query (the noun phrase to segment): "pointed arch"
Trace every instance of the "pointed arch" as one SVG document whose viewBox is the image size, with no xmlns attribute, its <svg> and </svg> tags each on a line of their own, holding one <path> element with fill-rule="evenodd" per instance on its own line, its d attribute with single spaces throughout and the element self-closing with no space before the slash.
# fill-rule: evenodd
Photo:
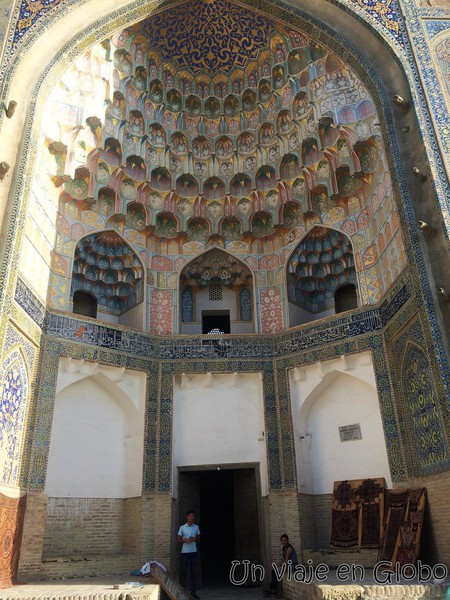
<svg viewBox="0 0 450 600">
<path fill-rule="evenodd" d="M 132 497 L 141 494 L 142 479 L 143 423 L 145 399 L 145 377 L 143 373 L 129 372 L 125 374 L 123 370 L 116 367 L 106 369 L 101 365 L 88 364 L 87 372 L 71 369 L 70 362 L 67 370 L 60 370 L 58 388 L 55 399 L 45 488 L 48 495 L 62 498 L 71 496 L 83 498 L 93 497 L 114 498 Z M 132 380 L 136 396 L 131 397 L 120 381 L 124 375 Z"/>
<path fill-rule="evenodd" d="M 74 312 L 80 308 L 75 296 L 76 292 L 82 292 L 94 298 L 97 303 L 97 310 L 101 312 L 104 320 L 106 315 L 115 315 L 119 317 L 132 310 L 143 302 L 145 289 L 145 271 L 141 259 L 125 239 L 116 230 L 104 230 L 89 234 L 80 238 L 75 246 L 71 282 L 71 298 L 74 303 Z M 83 313 L 77 312 L 86 316 L 94 316 Z"/>
<path fill-rule="evenodd" d="M 179 273 L 178 281 L 181 311 L 179 333 L 202 333 L 202 322 L 206 316 L 229 317 L 231 333 L 254 333 L 254 279 L 251 267 L 226 250 L 215 247 L 197 255 L 184 265 Z"/>
<path fill-rule="evenodd" d="M 341 306 L 336 304 L 336 291 L 344 285 L 353 285 L 357 291 L 358 280 L 353 253 L 353 246 L 350 238 L 341 231 L 333 228 L 316 225 L 310 229 L 292 251 L 287 260 L 286 267 L 287 298 L 289 307 L 290 325 L 294 326 L 342 311 Z"/>
<path fill-rule="evenodd" d="M 354 370 L 348 371 L 346 365 L 337 365 L 335 361 L 301 367 L 302 373 L 300 379 L 293 372 L 290 386 L 294 397 L 299 396 L 301 404 L 294 400 L 293 413 L 299 488 L 301 492 L 315 494 L 331 493 L 334 480 L 365 478 L 368 472 L 382 475 L 390 482 L 390 476 L 386 446 L 379 403 L 372 368 L 367 365 L 363 367 L 359 358 L 355 357 Z M 339 429 L 351 424 L 359 425 L 362 439 L 348 442 L 340 442 Z"/>
</svg>

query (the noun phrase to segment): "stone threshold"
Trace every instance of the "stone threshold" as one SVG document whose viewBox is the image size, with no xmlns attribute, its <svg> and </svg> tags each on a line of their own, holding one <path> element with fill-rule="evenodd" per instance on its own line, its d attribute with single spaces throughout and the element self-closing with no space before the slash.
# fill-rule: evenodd
<svg viewBox="0 0 450 600">
<path fill-rule="evenodd" d="M 133 577 L 129 575 L 119 576 L 115 575 L 107 577 L 89 577 L 47 581 L 33 582 L 25 584 L 18 584 L 0 591 L 0 600 L 160 600 L 160 587 L 153 579 L 138 577 Z"/>
<path fill-rule="evenodd" d="M 446 583 L 414 584 L 400 583 L 381 585 L 371 582 L 362 582 L 358 584 L 349 584 L 332 581 L 322 584 L 316 583 L 303 583 L 292 581 L 283 581 L 284 600 L 386 600 L 390 599 L 405 600 L 450 600 L 450 585 Z"/>
</svg>

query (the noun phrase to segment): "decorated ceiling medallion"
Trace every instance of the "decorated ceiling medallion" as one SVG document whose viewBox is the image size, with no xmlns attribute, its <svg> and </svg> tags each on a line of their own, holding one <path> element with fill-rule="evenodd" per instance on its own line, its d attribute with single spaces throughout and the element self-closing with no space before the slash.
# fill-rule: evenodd
<svg viewBox="0 0 450 600">
<path fill-rule="evenodd" d="M 317 223 L 356 230 L 352 217 L 359 219 L 357 230 L 369 225 L 370 213 L 357 217 L 369 204 L 372 196 L 385 179 L 386 165 L 375 106 L 362 82 L 340 58 L 303 33 L 225 0 L 189 0 L 112 35 L 107 49 L 100 43 L 92 49 L 64 76 L 64 87 L 58 90 L 57 112 L 68 118 L 61 125 L 61 140 L 48 139 L 46 144 L 54 165 L 52 182 L 61 187 L 60 205 L 64 218 L 84 220 L 97 228 L 114 228 L 133 243 L 169 253 L 181 248 L 189 252 L 215 246 L 231 249 L 258 247 L 286 245 L 293 228 L 309 228 Z M 83 125 L 82 119 L 88 109 L 79 110 L 75 127 L 73 108 L 89 93 L 89 108 L 102 96 L 100 89 L 107 99 Z M 239 45 L 234 47 L 235 33 L 239 30 Z M 61 111 L 61 97 L 68 107 Z"/>
<path fill-rule="evenodd" d="M 159 52 L 164 59 L 173 61 L 178 69 L 186 69 L 195 76 L 203 71 L 209 74 L 218 71 L 228 74 L 235 68 L 244 68 L 250 59 L 256 60 L 260 50 L 266 47 L 268 39 L 275 33 L 274 24 L 264 17 L 244 8 L 222 0 L 192 0 L 154 16 L 142 23 L 140 30 L 146 37 L 149 45 Z"/>
</svg>

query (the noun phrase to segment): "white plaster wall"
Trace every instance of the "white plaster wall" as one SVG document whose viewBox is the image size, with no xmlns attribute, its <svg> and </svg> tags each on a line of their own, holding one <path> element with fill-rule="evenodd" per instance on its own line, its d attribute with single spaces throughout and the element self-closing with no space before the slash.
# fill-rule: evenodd
<svg viewBox="0 0 450 600">
<path fill-rule="evenodd" d="M 119 316 L 108 313 L 102 312 L 101 310 L 97 310 L 97 319 L 106 322 L 114 324 L 119 324 Z M 73 313 L 73 303 L 71 303 L 72 311 Z"/>
<path fill-rule="evenodd" d="M 335 309 L 333 308 L 327 310 L 320 313 L 313 313 L 291 302 L 288 302 L 289 316 L 289 326 L 292 327 L 317 320 L 335 314 Z"/>
<path fill-rule="evenodd" d="M 144 329 L 144 314 L 145 302 L 141 302 L 120 316 L 119 321 L 120 324 L 129 327 L 137 329 Z"/>
<path fill-rule="evenodd" d="M 268 491 L 262 379 L 260 373 L 245 374 L 224 374 L 186 375 L 176 376 L 174 382 L 173 415 L 173 474 L 174 496 L 177 497 L 177 467 L 212 465 L 216 466 L 233 463 L 260 463 L 262 495 L 267 495 Z"/>
<path fill-rule="evenodd" d="M 388 486 L 392 486 L 376 388 L 373 366 L 370 353 L 363 353 L 339 359 L 292 369 L 289 373 L 299 492 L 317 494 L 332 493 L 334 481 L 375 477 L 384 477 Z M 338 427 L 360 423 L 362 440 L 341 442 Z"/>
<path fill-rule="evenodd" d="M 120 498 L 140 496 L 142 488 L 143 449 L 145 409 L 146 373 L 63 358 L 60 361 L 51 435 L 45 492 L 50 496 L 58 497 L 101 498 Z"/>
<path fill-rule="evenodd" d="M 39 175 L 38 171 L 46 172 L 46 168 L 42 161 L 38 158 L 36 172 L 34 177 L 24 229 L 24 234 L 19 259 L 18 271 L 42 302 L 46 302 L 49 282 L 51 259 L 51 253 L 54 247 L 54 242 L 56 233 L 55 224 L 57 206 L 56 189 L 53 185 L 53 191 Z"/>
</svg>

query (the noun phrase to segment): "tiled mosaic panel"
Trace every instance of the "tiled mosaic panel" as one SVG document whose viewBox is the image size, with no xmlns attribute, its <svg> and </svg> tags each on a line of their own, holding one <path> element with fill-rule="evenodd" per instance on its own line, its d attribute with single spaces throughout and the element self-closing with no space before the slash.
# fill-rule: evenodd
<svg viewBox="0 0 450 600">
<path fill-rule="evenodd" d="M 441 122 L 446 117 L 447 124 L 449 124 L 448 114 L 450 107 L 450 102 L 449 98 L 450 94 L 450 36 L 447 30 L 445 37 L 441 36 L 437 42 L 433 47 L 434 51 L 433 54 L 434 62 L 442 92 L 442 102 L 441 107 L 445 103 L 447 109 L 444 114 L 440 114 L 436 115 Z M 447 138 L 447 130 L 443 131 L 445 142 L 445 151 L 448 151 L 450 146 L 450 142 Z M 444 159 L 447 163 L 447 170 L 449 170 L 448 158 L 447 154 L 444 154 Z M 449 28 L 450 26 L 448 21 L 442 24 Z M 436 92 L 433 96 L 437 96 Z"/>
<path fill-rule="evenodd" d="M 292 411 L 291 411 L 289 387 L 288 382 L 287 361 L 283 359 L 276 361 L 275 381 L 277 398 L 278 417 L 280 424 L 279 428 L 281 441 L 280 443 L 283 453 L 282 467 L 283 487 L 288 488 L 296 488 L 297 482 L 295 460 L 295 444 L 293 436 Z"/>
<path fill-rule="evenodd" d="M 427 353 L 424 349 L 424 335 L 420 322 L 417 318 L 414 323 L 402 331 L 394 340 L 395 355 L 400 361 L 397 367 L 400 383 L 399 388 L 405 432 L 410 442 L 416 448 L 413 458 L 414 464 L 410 467 L 422 475 L 441 470 L 449 464 L 448 449 L 448 443 L 445 437 L 445 431 L 440 414 L 439 397 L 434 380 L 434 376 Z"/>
<path fill-rule="evenodd" d="M 365 11 L 373 17 L 395 40 L 400 46 L 404 46 L 404 33 L 400 18 L 400 14 L 394 0 L 352 0 L 356 3 Z M 346 4 L 351 5 L 351 2 Z"/>
<path fill-rule="evenodd" d="M 450 69 L 448 23 L 448 14 L 447 20 L 439 22 L 435 22 L 432 31 L 430 31 L 431 23 L 426 22 L 427 31 L 430 35 L 431 41 L 427 39 L 423 42 L 430 46 L 429 57 L 421 57 L 424 63 L 428 61 L 427 67 L 425 65 L 421 68 L 429 68 L 424 74 L 428 84 L 426 88 L 427 94 L 434 109 L 441 108 L 440 112 L 433 112 L 433 118 L 443 125 L 448 125 L 450 121 L 448 116 L 449 96 L 449 81 L 448 77 Z M 440 132 L 445 153 L 449 151 L 449 136 L 447 130 Z M 446 31 L 446 34 L 442 33 L 434 39 L 432 38 L 440 31 Z M 442 109 L 445 104 L 447 111 L 443 112 Z M 428 87 L 433 83 L 433 88 Z M 447 157 L 444 153 L 444 161 Z"/>
<path fill-rule="evenodd" d="M 280 489 L 283 487 L 282 472 L 281 473 L 282 452 L 279 445 L 278 432 L 279 434 L 279 423 L 277 417 L 277 403 L 273 369 L 271 365 L 265 365 L 263 372 L 263 384 L 265 408 L 266 441 L 267 455 L 267 460 L 269 475 L 269 482 L 271 489 Z"/>
<path fill-rule="evenodd" d="M 412 77 L 413 85 L 411 92 L 417 107 L 425 107 L 424 111 L 418 109 L 417 113 L 419 124 L 423 132 L 425 145 L 428 150 L 428 160 L 431 168 L 434 173 L 434 184 L 436 188 L 436 195 L 447 230 L 450 231 L 450 218 L 449 207 L 450 191 L 448 183 L 448 176 L 443 163 L 450 147 L 450 120 L 449 113 L 436 70 L 436 60 L 434 51 L 430 46 L 430 42 L 424 34 L 424 21 L 418 18 L 416 3 L 412 0 L 402 0 L 402 8 L 411 44 L 405 46 L 408 70 L 412 69 Z M 448 19 L 447 9 L 427 8 L 420 10 L 420 16 L 426 19 Z M 420 72 L 416 72 L 413 66 L 417 59 Z M 435 131 L 439 131 L 439 141 L 436 140 Z M 440 148 L 445 149 L 443 158 Z"/>
<path fill-rule="evenodd" d="M 283 318 L 283 308 L 280 288 L 266 288 L 261 291 L 260 297 L 261 319 L 261 327 L 262 333 L 271 334 L 279 332 L 284 329 Z"/>
<path fill-rule="evenodd" d="M 428 359 L 425 354 L 419 347 L 410 344 L 407 349 L 404 361 L 403 385 L 405 386 L 413 427 L 413 437 L 416 443 L 416 450 L 420 466 L 424 468 L 441 463 L 448 462 L 448 458 L 439 420 L 435 399 L 436 394 L 432 380 L 432 375 Z"/>
<path fill-rule="evenodd" d="M 27 365 L 29 372 L 32 372 L 36 355 L 36 348 L 13 327 L 9 323 L 6 330 L 5 342 L 2 354 L 5 356 L 9 349 L 13 348 L 13 346 L 20 346 L 24 353 L 26 357 L 27 361 Z"/>
<path fill-rule="evenodd" d="M 144 356 L 164 359 L 201 358 L 242 358 L 279 356 L 302 350 L 317 348 L 321 345 L 381 330 L 403 306 L 410 296 L 410 284 L 401 282 L 391 290 L 390 296 L 379 309 L 354 311 L 351 316 L 336 317 L 331 321 L 315 324 L 275 338 L 259 337 L 250 339 L 230 337 L 226 339 L 192 339 L 181 337 L 166 339 L 155 338 L 146 334 L 112 327 L 74 317 L 51 314 L 47 316 L 45 332 L 51 336 L 104 348 L 108 348 Z M 35 311 L 36 299 L 19 279 L 21 292 L 15 299 L 39 324 L 43 319 L 42 313 Z"/>
<path fill-rule="evenodd" d="M 249 288 L 245 286 L 240 289 L 239 298 L 239 314 L 240 320 L 246 321 L 252 321 L 252 303 L 251 292 Z"/>
<path fill-rule="evenodd" d="M 181 318 L 183 322 L 190 322 L 194 320 L 194 314 L 193 295 L 192 290 L 190 287 L 183 290 L 181 297 Z"/>
<path fill-rule="evenodd" d="M 1 392 L 0 403 L 0 484 L 8 486 L 13 486 L 18 484 L 20 473 L 20 466 L 23 434 L 28 403 L 29 385 L 27 372 L 21 352 L 16 348 L 7 354 L 0 367 L 0 388 Z"/>
<path fill-rule="evenodd" d="M 157 491 L 159 487 L 157 470 L 158 466 L 158 452 L 157 454 L 159 433 L 158 429 L 159 409 L 159 399 L 161 387 L 161 366 L 153 362 L 148 365 L 148 391 L 147 389 L 148 398 L 146 418 L 146 429 L 144 451 L 145 452 L 144 461 L 143 490 L 147 492 Z"/>
<path fill-rule="evenodd" d="M 381 414 L 388 458 L 391 476 L 393 481 L 403 481 L 407 479 L 408 472 L 401 442 L 400 430 L 393 400 L 394 396 L 394 390 L 391 381 L 391 375 L 386 358 L 386 349 L 381 336 L 374 336 L 370 341 L 370 346 L 374 363 L 374 368 Z"/>
<path fill-rule="evenodd" d="M 45 484 L 46 473 L 50 439 L 51 426 L 52 422 L 60 353 L 60 343 L 53 341 L 43 344 L 42 352 L 45 359 L 42 365 L 39 375 L 39 379 L 34 399 L 33 399 L 36 404 L 36 417 L 34 431 L 32 437 L 32 446 L 31 450 L 29 475 L 26 484 L 29 489 L 43 491 Z M 84 353 L 86 359 L 89 355 L 89 350 Z"/>
<path fill-rule="evenodd" d="M 384 0 L 380 2 L 377 0 L 340 0 L 340 4 L 349 8 L 358 8 L 361 15 L 366 15 L 368 20 L 373 19 L 374 25 L 378 25 L 379 29 L 383 31 L 399 45 L 403 45 L 403 39 L 402 24 L 400 20 L 398 11 L 393 0 Z M 35 28 L 38 28 L 43 18 L 47 20 L 53 17 L 58 9 L 74 6 L 78 4 L 82 4 L 83 0 L 76 2 L 72 0 L 21 0 L 18 4 L 19 8 L 14 33 L 14 46 L 28 33 L 33 33 Z"/>
<path fill-rule="evenodd" d="M 273 24 L 268 20 L 243 7 L 233 6 L 230 13 L 228 2 L 221 0 L 207 4 L 198 0 L 193 0 L 188 4 L 182 4 L 170 12 L 170 16 L 158 14 L 150 18 L 146 24 L 145 31 L 152 47 L 159 51 L 164 58 L 174 59 L 179 70 L 186 69 L 195 74 L 207 71 L 213 72 L 219 70 L 229 75 L 235 67 L 245 67 L 250 60 L 257 60 L 259 51 L 265 48 L 265 40 L 275 33 Z M 167 31 L 177 32 L 175 39 L 167 35 Z M 202 47 L 208 47 L 208 53 L 198 52 Z M 241 52 L 236 56 L 235 47 L 241 47 Z M 199 20 L 203 26 L 197 29 Z"/>
<path fill-rule="evenodd" d="M 14 299 L 33 320 L 40 328 L 44 325 L 45 315 L 45 307 L 29 289 L 22 280 L 18 277 L 15 289 Z"/>
<path fill-rule="evenodd" d="M 169 290 L 153 290 L 151 297 L 150 314 L 150 332 L 161 335 L 171 335 L 173 326 L 172 320 L 173 318 L 173 293 Z"/>
</svg>

